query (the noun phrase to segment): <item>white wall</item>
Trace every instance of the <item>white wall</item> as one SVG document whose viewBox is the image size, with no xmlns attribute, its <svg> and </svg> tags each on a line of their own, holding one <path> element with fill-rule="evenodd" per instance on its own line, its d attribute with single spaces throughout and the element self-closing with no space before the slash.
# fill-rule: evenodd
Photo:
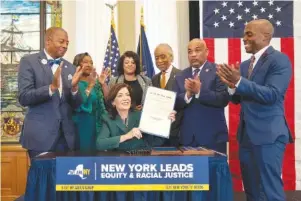
<svg viewBox="0 0 301 201">
<path fill-rule="evenodd" d="M 109 1 L 99 0 L 80 0 L 78 1 L 62 1 L 63 11 L 62 20 L 63 18 L 63 26 L 68 32 L 70 42 L 68 51 L 65 57 L 71 62 L 72 62 L 75 55 L 79 53 L 86 52 L 90 53 L 94 61 L 95 66 L 98 72 L 100 72 L 102 68 L 104 55 L 107 43 L 109 38 L 111 21 L 111 10 L 104 4 Z M 115 7 L 115 23 L 117 28 L 117 10 Z"/>
<path fill-rule="evenodd" d="M 188 63 L 187 58 L 187 46 L 189 39 L 189 16 L 188 1 L 164 0 L 137 0 L 135 6 L 135 13 L 128 13 L 128 15 L 135 15 L 135 21 L 127 23 L 134 23 L 136 36 L 135 44 L 131 44 L 136 48 L 140 32 L 140 16 L 141 6 L 144 6 L 144 21 L 146 28 L 146 32 L 150 49 L 152 56 L 155 48 L 159 43 L 167 43 L 173 48 L 174 54 L 174 65 L 178 68 L 182 69 L 187 67 Z M 62 16 L 63 20 L 63 27 L 68 32 L 70 41 L 69 48 L 66 54 L 65 58 L 72 62 L 74 57 L 77 53 L 88 52 L 92 55 L 94 62 L 98 72 L 101 70 L 105 51 L 110 32 L 111 14 L 111 10 L 104 4 L 107 2 L 114 3 L 114 0 L 78 0 L 74 1 L 62 1 L 63 7 L 63 12 Z M 118 25 L 117 16 L 118 8 L 115 8 L 115 14 L 116 34 L 118 34 Z M 155 72 L 159 72 L 157 68 Z"/>
<path fill-rule="evenodd" d="M 152 55 L 153 56 L 154 50 L 157 45 L 161 43 L 168 43 L 172 48 L 174 52 L 174 60 L 173 64 L 180 69 L 187 67 L 187 46 L 189 39 L 189 16 L 188 1 L 164 0 L 165 1 L 157 0 L 141 0 L 136 2 L 136 41 L 138 41 L 140 32 L 140 18 L 141 8 L 143 5 L 144 15 L 144 22 L 146 29 L 146 33 L 148 40 L 149 47 Z M 155 63 L 153 57 L 153 62 Z M 155 70 L 158 72 L 158 69 Z"/>
</svg>

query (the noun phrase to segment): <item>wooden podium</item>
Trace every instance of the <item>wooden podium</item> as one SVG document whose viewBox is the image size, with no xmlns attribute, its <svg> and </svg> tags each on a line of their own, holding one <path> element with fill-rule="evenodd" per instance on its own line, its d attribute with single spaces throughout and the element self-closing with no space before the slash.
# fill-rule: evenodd
<svg viewBox="0 0 301 201">
<path fill-rule="evenodd" d="M 25 193 L 26 182 L 27 180 L 27 175 L 29 168 L 30 163 L 27 154 L 27 150 L 23 149 L 20 144 L 2 144 L 1 147 L 1 201 L 13 201 Z"/>
</svg>

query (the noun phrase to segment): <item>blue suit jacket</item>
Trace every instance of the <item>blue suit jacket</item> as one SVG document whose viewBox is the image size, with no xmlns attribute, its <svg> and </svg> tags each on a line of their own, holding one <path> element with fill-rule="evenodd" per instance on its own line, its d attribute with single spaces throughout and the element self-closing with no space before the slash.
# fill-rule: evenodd
<svg viewBox="0 0 301 201">
<path fill-rule="evenodd" d="M 269 47 L 263 55 L 259 59 L 251 74 L 250 80 L 246 79 L 248 72 L 248 68 L 250 64 L 250 60 L 245 61 L 241 64 L 240 69 L 242 78 L 240 83 L 236 90 L 235 94 L 232 97 L 232 102 L 241 104 L 240 122 L 237 136 L 239 141 L 241 140 L 241 136 L 243 133 L 243 127 L 245 127 L 245 131 L 254 145 L 258 145 L 274 143 L 277 138 L 282 135 L 288 140 L 292 141 L 292 138 L 286 122 L 284 110 L 284 100 L 285 94 L 292 76 L 292 67 L 289 58 L 284 54 L 276 50 L 272 47 Z"/>
<path fill-rule="evenodd" d="M 63 85 L 63 91 L 61 99 L 58 91 L 50 97 L 49 92 L 49 85 L 52 83 L 53 75 L 51 68 L 47 63 L 45 64 L 41 61 L 48 61 L 43 50 L 39 53 L 33 54 L 23 57 L 20 62 L 18 77 L 18 88 L 19 92 L 18 97 L 19 101 L 22 106 L 27 106 L 28 108 L 24 121 L 23 128 L 20 141 L 24 148 L 37 151 L 46 151 L 50 150 L 58 138 L 60 133 L 60 124 L 61 124 L 69 149 L 74 149 L 75 134 L 74 129 L 74 125 L 72 121 L 72 111 L 80 105 L 82 101 L 80 92 L 73 96 L 71 92 L 71 77 L 75 72 L 75 67 L 67 61 L 63 59 L 64 63 L 61 72 Z"/>
<path fill-rule="evenodd" d="M 190 67 L 183 70 L 181 74 L 177 75 L 173 87 L 174 91 L 177 92 L 176 110 L 183 110 L 184 112 L 180 130 L 180 143 L 184 145 L 196 144 L 197 145 L 211 145 L 216 143 L 225 142 L 228 140 L 228 131 L 225 118 L 224 109 L 227 105 L 229 100 L 229 96 L 225 85 L 220 80 L 216 74 L 216 65 L 207 61 L 202 69 L 200 73 L 200 79 L 202 84 L 199 98 L 194 97 L 188 105 L 184 99 L 186 91 L 184 87 L 184 82 L 186 78 L 192 78 L 192 68 Z"/>
</svg>

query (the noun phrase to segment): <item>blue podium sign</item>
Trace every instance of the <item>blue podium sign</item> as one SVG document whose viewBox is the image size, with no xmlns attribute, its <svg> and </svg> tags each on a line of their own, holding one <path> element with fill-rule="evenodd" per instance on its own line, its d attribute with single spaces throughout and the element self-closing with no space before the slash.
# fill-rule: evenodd
<svg viewBox="0 0 301 201">
<path fill-rule="evenodd" d="M 107 156 L 103 157 L 56 157 L 56 190 L 59 191 L 204 191 L 209 190 L 209 169 L 208 156 L 150 156 L 112 157 Z"/>
</svg>

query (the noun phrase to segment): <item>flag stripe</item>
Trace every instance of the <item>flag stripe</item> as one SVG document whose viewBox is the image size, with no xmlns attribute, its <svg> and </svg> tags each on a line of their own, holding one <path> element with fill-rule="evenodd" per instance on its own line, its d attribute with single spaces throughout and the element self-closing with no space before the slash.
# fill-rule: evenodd
<svg viewBox="0 0 301 201">
<path fill-rule="evenodd" d="M 213 62 L 215 62 L 215 53 L 214 49 L 215 45 L 215 40 L 212 38 L 208 38 L 203 40 L 205 41 L 209 52 L 208 56 L 207 60 L 208 58 L 208 61 Z"/>
<path fill-rule="evenodd" d="M 214 41 L 215 47 L 219 47 L 217 48 L 208 48 L 209 50 L 209 55 L 210 57 L 210 52 L 213 52 L 214 58 L 214 60 L 213 60 L 216 64 L 220 64 L 223 63 L 228 60 L 228 51 L 221 51 L 221 49 L 226 49 L 228 46 L 228 39 L 214 39 Z M 224 110 L 227 126 L 229 129 L 229 106 L 227 105 Z M 227 155 L 229 152 L 229 143 L 227 143 Z M 208 39 L 204 40 L 207 41 Z"/>
<path fill-rule="evenodd" d="M 239 151 L 238 147 L 238 143 L 236 139 L 236 135 L 239 122 L 239 119 L 240 105 L 235 105 L 231 103 L 229 105 L 229 156 L 230 170 L 232 174 L 234 189 L 234 190 L 238 191 L 242 191 L 242 186 L 241 175 L 238 151 Z M 241 39 L 233 38 L 229 39 L 228 40 L 228 63 L 230 64 L 234 64 L 238 61 L 239 63 L 241 60 Z"/>
<path fill-rule="evenodd" d="M 295 165 L 294 160 L 295 162 L 295 151 L 294 144 L 288 144 L 284 155 L 283 170 L 284 170 L 282 174 L 283 177 L 284 187 L 285 190 L 295 190 L 295 184 L 296 178 Z M 294 138 L 295 138 L 294 119 L 294 76 L 293 76 L 287 91 L 285 98 L 285 114 L 288 125 L 293 137 Z M 292 63 L 293 73 L 294 71 L 294 39 L 292 38 L 282 38 L 281 41 L 281 52 L 287 54 L 289 58 Z"/>
<path fill-rule="evenodd" d="M 251 54 L 246 52 L 244 46 L 243 39 L 241 39 L 241 61 L 244 61 L 248 59 L 252 56 Z"/>
<path fill-rule="evenodd" d="M 281 39 L 279 38 L 273 38 L 270 43 L 271 46 L 273 46 L 273 48 L 279 51 L 281 51 Z"/>
<path fill-rule="evenodd" d="M 227 49 L 228 45 L 228 39 L 214 39 L 215 43 L 215 47 L 217 47 L 218 48 L 214 48 L 214 55 L 215 55 L 214 59 L 215 63 L 220 64 L 226 62 L 224 61 L 228 61 L 228 51 L 220 51 Z M 228 105 L 225 109 L 225 116 L 228 128 L 229 128 L 229 107 Z M 210 52 L 209 53 L 210 55 Z"/>
</svg>

